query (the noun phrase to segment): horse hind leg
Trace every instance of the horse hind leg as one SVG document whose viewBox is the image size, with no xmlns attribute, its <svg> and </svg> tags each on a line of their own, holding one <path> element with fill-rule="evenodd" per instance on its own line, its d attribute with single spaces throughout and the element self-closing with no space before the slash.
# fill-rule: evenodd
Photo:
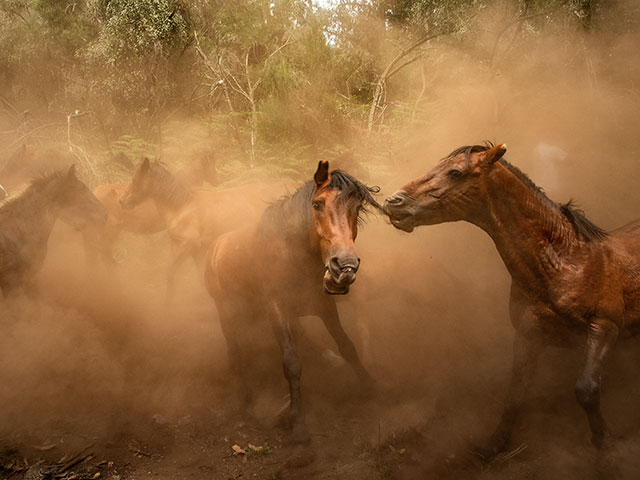
<svg viewBox="0 0 640 480">
<path fill-rule="evenodd" d="M 587 415 L 592 435 L 591 443 L 599 449 L 603 446 L 608 435 L 608 431 L 600 407 L 600 393 L 602 364 L 608 352 L 617 339 L 618 327 L 610 320 L 597 319 L 590 322 L 586 350 L 586 357 L 575 387 L 576 399 Z"/>
<path fill-rule="evenodd" d="M 227 345 L 227 354 L 229 365 L 236 387 L 239 397 L 241 408 L 245 414 L 249 411 L 253 402 L 251 393 L 246 376 L 248 365 L 247 359 L 244 350 L 241 346 L 239 340 L 239 326 L 243 319 L 242 312 L 225 301 L 216 302 L 221 329 Z"/>
</svg>

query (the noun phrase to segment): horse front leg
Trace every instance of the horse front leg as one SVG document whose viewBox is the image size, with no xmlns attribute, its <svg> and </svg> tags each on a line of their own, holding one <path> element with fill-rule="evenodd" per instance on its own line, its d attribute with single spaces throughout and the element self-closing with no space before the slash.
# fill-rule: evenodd
<svg viewBox="0 0 640 480">
<path fill-rule="evenodd" d="M 98 232 L 98 247 L 101 259 L 106 266 L 113 267 L 117 266 L 117 263 L 113 255 L 114 245 L 120 233 L 120 229 L 119 227 L 107 225 Z"/>
<path fill-rule="evenodd" d="M 92 267 L 96 265 L 98 257 L 98 239 L 99 235 L 96 227 L 88 227 L 82 232 L 85 256 L 85 260 L 86 264 Z"/>
<path fill-rule="evenodd" d="M 165 303 L 167 307 L 171 307 L 173 304 L 173 300 L 175 292 L 175 280 L 179 266 L 192 254 L 185 244 L 173 244 L 173 257 L 168 270 Z"/>
<path fill-rule="evenodd" d="M 351 366 L 355 372 L 363 387 L 367 390 L 372 390 L 374 387 L 374 381 L 363 365 L 354 344 L 345 332 L 341 323 L 335 300 L 330 297 L 321 302 L 321 306 L 320 316 L 325 326 L 337 345 L 340 354 Z"/>
<path fill-rule="evenodd" d="M 273 302 L 269 309 L 269 318 L 282 353 L 284 374 L 289 384 L 290 394 L 290 401 L 288 409 L 282 415 L 282 419 L 286 427 L 291 429 L 291 433 L 289 439 L 291 443 L 302 444 L 310 442 L 310 436 L 305 423 L 305 417 L 302 404 L 300 382 L 302 370 L 302 364 L 296 350 L 291 329 L 289 323 L 291 316 L 285 316 L 277 302 Z"/>
<path fill-rule="evenodd" d="M 512 372 L 504 407 L 499 424 L 490 438 L 488 445 L 480 451 L 487 461 L 504 450 L 510 440 L 514 425 L 520 413 L 536 369 L 538 358 L 544 347 L 542 339 L 534 333 L 527 337 L 517 330 L 514 340 Z"/>
<path fill-rule="evenodd" d="M 619 332 L 617 325 L 612 321 L 604 319 L 595 319 L 590 322 L 586 350 L 586 357 L 575 387 L 576 399 L 586 413 L 592 434 L 592 444 L 598 448 L 603 446 L 608 434 L 607 428 L 600 409 L 600 393 L 602 364 L 609 350 L 616 340 Z"/>
</svg>

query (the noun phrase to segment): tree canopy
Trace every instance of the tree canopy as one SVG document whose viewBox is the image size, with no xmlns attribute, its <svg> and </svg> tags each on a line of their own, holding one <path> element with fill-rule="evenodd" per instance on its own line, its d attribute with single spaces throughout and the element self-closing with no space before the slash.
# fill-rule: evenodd
<svg viewBox="0 0 640 480">
<path fill-rule="evenodd" d="M 579 36 L 586 45 L 593 32 L 610 31 L 620 35 L 636 27 L 637 9 L 632 3 L 598 0 L 521 0 L 513 3 L 490 0 L 338 0 L 330 9 L 313 0 L 79 0 L 71 3 L 54 0 L 6 0 L 0 4 L 0 120 L 5 131 L 15 131 L 13 143 L 44 123 L 63 124 L 74 121 L 94 143 L 111 150 L 129 136 L 157 145 L 171 120 L 186 118 L 228 139 L 242 164 L 254 166 L 283 156 L 283 152 L 314 152 L 340 149 L 357 137 L 375 141 L 389 128 L 400 128 L 416 117 L 429 94 L 428 74 L 458 49 L 489 72 L 519 64 L 550 31 L 556 39 Z M 529 45 L 523 55 L 516 45 Z"/>
</svg>

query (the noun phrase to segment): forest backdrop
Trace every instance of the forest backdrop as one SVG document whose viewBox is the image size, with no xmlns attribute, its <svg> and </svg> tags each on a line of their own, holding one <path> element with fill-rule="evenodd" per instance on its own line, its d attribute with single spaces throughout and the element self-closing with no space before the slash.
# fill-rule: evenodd
<svg viewBox="0 0 640 480">
<path fill-rule="evenodd" d="M 430 131 L 449 106 L 442 95 L 443 87 L 495 84 L 507 72 L 525 81 L 539 75 L 553 84 L 555 67 L 576 71 L 593 92 L 610 86 L 638 107 L 640 67 L 619 57 L 637 49 L 623 42 L 637 31 L 640 7 L 635 2 L 619 0 L 343 0 L 210 0 L 1 0 L 0 9 L 0 162 L 24 143 L 31 145 L 48 142 L 72 151 L 96 183 L 112 176 L 126 176 L 110 159 L 120 151 L 135 159 L 142 155 L 181 158 L 204 148 L 214 151 L 223 176 L 257 168 L 296 179 L 302 165 L 318 158 L 366 157 L 372 165 L 398 153 L 394 146 Z M 499 99 L 494 99 L 494 116 L 501 116 Z M 556 63 L 547 55 L 551 47 Z"/>
</svg>

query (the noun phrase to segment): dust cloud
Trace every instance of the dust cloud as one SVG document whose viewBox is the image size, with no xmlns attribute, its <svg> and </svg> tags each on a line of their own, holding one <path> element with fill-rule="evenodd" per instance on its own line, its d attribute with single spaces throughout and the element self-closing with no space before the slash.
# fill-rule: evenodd
<svg viewBox="0 0 640 480">
<path fill-rule="evenodd" d="M 349 416 L 363 441 L 375 446 L 410 431 L 417 436 L 403 446 L 413 461 L 399 465 L 390 478 L 509 478 L 536 478 L 548 475 L 597 479 L 599 459 L 588 443 L 588 424 L 572 393 L 582 351 L 551 349 L 544 354 L 525 412 L 514 435 L 513 447 L 526 443 L 527 451 L 503 466 L 487 470 L 475 470 L 459 459 L 490 433 L 498 418 L 509 379 L 512 331 L 507 308 L 510 279 L 489 237 L 474 226 L 460 223 L 418 228 L 412 235 L 398 232 L 381 216 L 371 215 L 356 242 L 363 263 L 349 295 L 338 300 L 343 322 L 379 388 L 376 398 L 361 398 L 352 372 L 326 350 L 336 348 L 316 317 L 299 320 L 305 332 L 300 349 L 304 364 L 303 393 L 311 431 L 321 431 L 329 417 L 344 427 L 351 445 Z M 0 342 L 0 437 L 38 445 L 72 432 L 103 439 L 156 437 L 158 428 L 186 424 L 224 436 L 234 431 L 239 415 L 216 310 L 202 283 L 202 274 L 191 262 L 180 270 L 175 304 L 167 309 L 163 293 L 171 248 L 165 232 L 146 237 L 124 234 L 117 244 L 118 266 L 112 270 L 86 265 L 81 235 L 60 223 L 53 232 L 44 269 L 39 276 L 40 295 L 37 301 L 23 295 L 3 300 Z M 640 149 L 640 99 L 636 85 L 640 74 L 640 33 L 592 34 L 587 38 L 560 24 L 543 39 L 528 40 L 526 35 L 498 47 L 491 61 L 486 59 L 494 38 L 479 32 L 476 44 L 466 48 L 442 45 L 426 71 L 430 86 L 412 123 L 394 133 L 387 150 L 376 150 L 359 134 L 352 139 L 355 154 L 370 175 L 367 183 L 381 186 L 380 201 L 458 146 L 490 141 L 508 144 L 507 159 L 528 174 L 556 202 L 574 198 L 593 222 L 609 230 L 638 217 L 640 201 L 637 172 Z M 621 343 L 609 362 L 604 383 L 603 410 L 614 432 L 625 436 L 614 454 L 621 478 L 631 478 L 639 467 L 640 429 L 637 345 Z M 256 416 L 263 423 L 277 412 L 286 391 L 277 347 L 268 325 L 257 325 L 254 337 Z M 499 31 L 509 23 L 489 11 L 479 13 L 489 32 Z M 163 157 L 181 151 L 178 143 L 164 146 Z M 314 157 L 305 167 L 304 178 L 311 178 L 317 161 Z M 230 164 L 218 153 L 218 168 L 224 173 Z"/>
</svg>

